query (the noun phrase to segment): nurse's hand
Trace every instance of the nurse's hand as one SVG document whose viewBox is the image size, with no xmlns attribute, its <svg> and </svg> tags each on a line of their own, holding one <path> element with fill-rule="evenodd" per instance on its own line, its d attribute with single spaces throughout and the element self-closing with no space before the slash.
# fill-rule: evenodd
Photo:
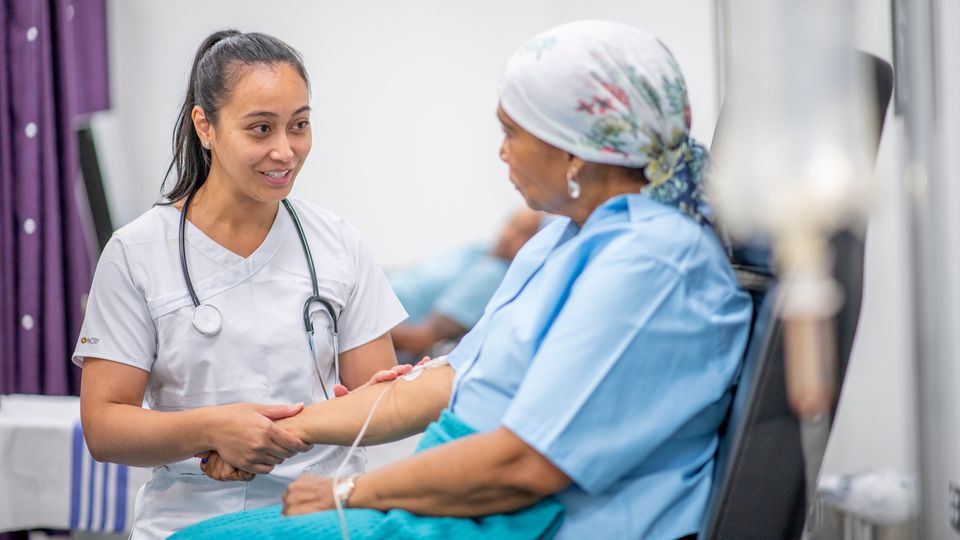
<svg viewBox="0 0 960 540">
<path fill-rule="evenodd" d="M 282 497 L 283 508 L 281 514 L 289 516 L 335 509 L 335 505 L 332 492 L 333 488 L 333 478 L 306 474 L 301 476 L 288 486 Z"/>
<path fill-rule="evenodd" d="M 222 481 L 251 481 L 255 476 L 255 474 L 241 470 L 229 464 L 215 451 L 200 453 L 196 457 L 202 458 L 200 467 L 207 476 L 215 480 Z"/>
<path fill-rule="evenodd" d="M 274 422 L 298 414 L 303 408 L 303 404 L 293 405 L 271 405 L 239 403 L 230 405 L 212 407 L 211 412 L 214 416 L 211 429 L 214 444 L 212 449 L 218 452 L 222 459 L 240 469 L 254 474 L 268 474 L 278 464 L 299 453 L 308 451 L 313 448 Z"/>
<path fill-rule="evenodd" d="M 356 390 L 381 383 L 391 381 L 408 373 L 413 369 L 413 366 L 406 364 L 401 364 L 386 370 L 381 370 L 375 373 L 368 382 L 354 389 Z M 345 386 L 337 383 L 333 388 L 334 397 L 341 397 L 347 395 L 352 391 Z"/>
</svg>

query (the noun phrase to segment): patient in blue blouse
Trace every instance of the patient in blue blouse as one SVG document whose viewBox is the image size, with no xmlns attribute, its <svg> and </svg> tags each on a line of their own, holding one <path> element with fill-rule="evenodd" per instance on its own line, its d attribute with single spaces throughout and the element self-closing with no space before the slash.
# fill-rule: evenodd
<svg viewBox="0 0 960 540">
<path fill-rule="evenodd" d="M 529 538 L 684 538 L 699 533 L 710 493 L 719 428 L 727 412 L 747 340 L 752 304 L 739 287 L 720 243 L 711 228 L 711 214 L 702 192 L 707 151 L 690 137 L 690 113 L 684 79 L 674 58 L 658 38 L 634 28 L 610 22 L 582 21 L 555 27 L 525 44 L 510 61 L 500 85 L 497 115 L 504 133 L 499 157 L 509 166 L 509 179 L 532 209 L 559 215 L 520 250 L 477 324 L 448 356 L 449 366 L 425 370 L 417 378 L 367 386 L 338 399 L 306 407 L 300 415 L 278 422 L 308 443 L 350 445 L 384 388 L 390 390 L 374 415 L 361 443 L 378 444 L 427 429 L 428 436 L 446 427 L 450 440 L 375 471 L 343 480 L 305 475 L 289 486 L 280 507 L 251 519 L 228 516 L 196 531 L 196 538 L 214 530 L 226 534 L 310 531 L 313 535 L 338 535 L 336 504 L 347 508 L 344 515 L 352 538 L 430 536 Z"/>
</svg>

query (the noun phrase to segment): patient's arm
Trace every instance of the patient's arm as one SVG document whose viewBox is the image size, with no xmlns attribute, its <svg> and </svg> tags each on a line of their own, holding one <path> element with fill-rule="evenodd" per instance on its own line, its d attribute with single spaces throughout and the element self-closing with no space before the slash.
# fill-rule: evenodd
<svg viewBox="0 0 960 540">
<path fill-rule="evenodd" d="M 346 502 L 350 508 L 371 508 L 385 511 L 394 508 L 401 508 L 417 514 L 444 516 L 476 516 L 513 511 L 527 506 L 548 495 L 559 492 L 570 485 L 571 479 L 536 450 L 506 428 L 502 427 L 491 432 L 464 437 L 417 454 L 357 478 L 355 490 Z M 290 485 L 283 497 L 285 516 L 333 509 L 332 478 L 304 475 Z"/>
<path fill-rule="evenodd" d="M 353 443 L 377 398 L 389 385 L 393 385 L 381 401 L 373 417 L 361 445 L 381 444 L 401 439 L 424 430 L 429 423 L 437 418 L 450 399 L 454 371 L 448 364 L 425 369 L 416 379 L 409 381 L 401 379 L 360 388 L 345 396 L 308 406 L 298 415 L 279 421 L 278 425 L 308 443 L 349 446 Z"/>
<path fill-rule="evenodd" d="M 350 507 L 384 510 L 400 508 L 419 514 L 449 516 L 474 516 L 513 511 L 531 504 L 570 485 L 571 479 L 544 456 L 505 427 L 491 432 L 471 435 L 425 451 L 356 479 L 356 489 L 347 501 Z M 423 371 L 419 378 L 411 382 L 398 379 L 387 395 L 375 414 L 363 443 L 374 444 L 400 438 L 422 429 L 438 415 L 448 401 L 454 372 L 448 365 Z M 379 394 L 379 385 L 360 390 L 343 398 L 309 407 L 296 416 L 279 421 L 284 427 L 304 440 L 317 444 L 350 444 L 359 430 L 372 403 Z M 283 498 L 285 515 L 293 515 L 332 509 L 332 478 L 304 475 L 289 486 Z"/>
<path fill-rule="evenodd" d="M 439 367 L 426 369 L 416 380 L 396 382 L 405 388 L 391 388 L 390 393 L 381 402 L 363 444 L 374 444 L 396 440 L 423 430 L 429 422 L 437 418 L 449 399 L 453 375 L 453 371 L 447 364 Z M 364 421 L 374 400 L 387 388 L 391 381 L 408 373 L 413 366 L 402 365 L 375 373 L 367 383 L 351 392 L 341 385 L 336 385 L 334 389 L 338 399 L 306 407 L 298 421 L 287 424 L 291 430 L 295 424 L 298 433 L 313 432 L 313 436 L 327 444 L 351 445 Z M 195 456 L 207 459 L 200 467 L 210 478 L 221 481 L 250 480 L 252 476 L 224 461 L 216 451 L 208 451 Z M 347 433 L 325 433 L 323 424 L 317 420 L 331 414 L 336 415 L 344 423 L 336 423 L 335 429 L 347 429 Z M 368 436 L 372 432 L 378 433 L 381 439 L 373 440 Z M 387 411 L 398 406 L 406 412 Z M 349 441 L 339 442 L 344 436 L 349 437 Z M 415 385 L 413 390 L 405 387 Z M 339 405 L 346 400 L 345 406 Z"/>
</svg>

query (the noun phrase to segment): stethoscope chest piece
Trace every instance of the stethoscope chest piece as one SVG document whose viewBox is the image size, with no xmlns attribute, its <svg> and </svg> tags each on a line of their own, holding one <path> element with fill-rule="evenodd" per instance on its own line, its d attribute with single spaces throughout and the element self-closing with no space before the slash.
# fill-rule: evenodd
<svg viewBox="0 0 960 540">
<path fill-rule="evenodd" d="M 192 320 L 193 325 L 200 334 L 210 337 L 218 335 L 222 329 L 222 316 L 219 310 L 214 306 L 207 304 L 201 304 L 194 309 Z"/>
</svg>

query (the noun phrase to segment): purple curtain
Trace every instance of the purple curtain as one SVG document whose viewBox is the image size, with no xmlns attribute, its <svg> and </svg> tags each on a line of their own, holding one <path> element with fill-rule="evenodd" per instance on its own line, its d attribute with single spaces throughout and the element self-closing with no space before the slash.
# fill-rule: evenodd
<svg viewBox="0 0 960 540">
<path fill-rule="evenodd" d="M 86 203 L 81 198 L 78 155 L 74 131 L 79 116 L 108 107 L 105 0 L 0 0 L 3 6 L 0 22 L 0 229 L 0 393 L 77 394 L 79 387 L 79 371 L 69 362 L 83 316 L 83 304 L 92 277 L 92 258 L 80 212 Z"/>
</svg>

